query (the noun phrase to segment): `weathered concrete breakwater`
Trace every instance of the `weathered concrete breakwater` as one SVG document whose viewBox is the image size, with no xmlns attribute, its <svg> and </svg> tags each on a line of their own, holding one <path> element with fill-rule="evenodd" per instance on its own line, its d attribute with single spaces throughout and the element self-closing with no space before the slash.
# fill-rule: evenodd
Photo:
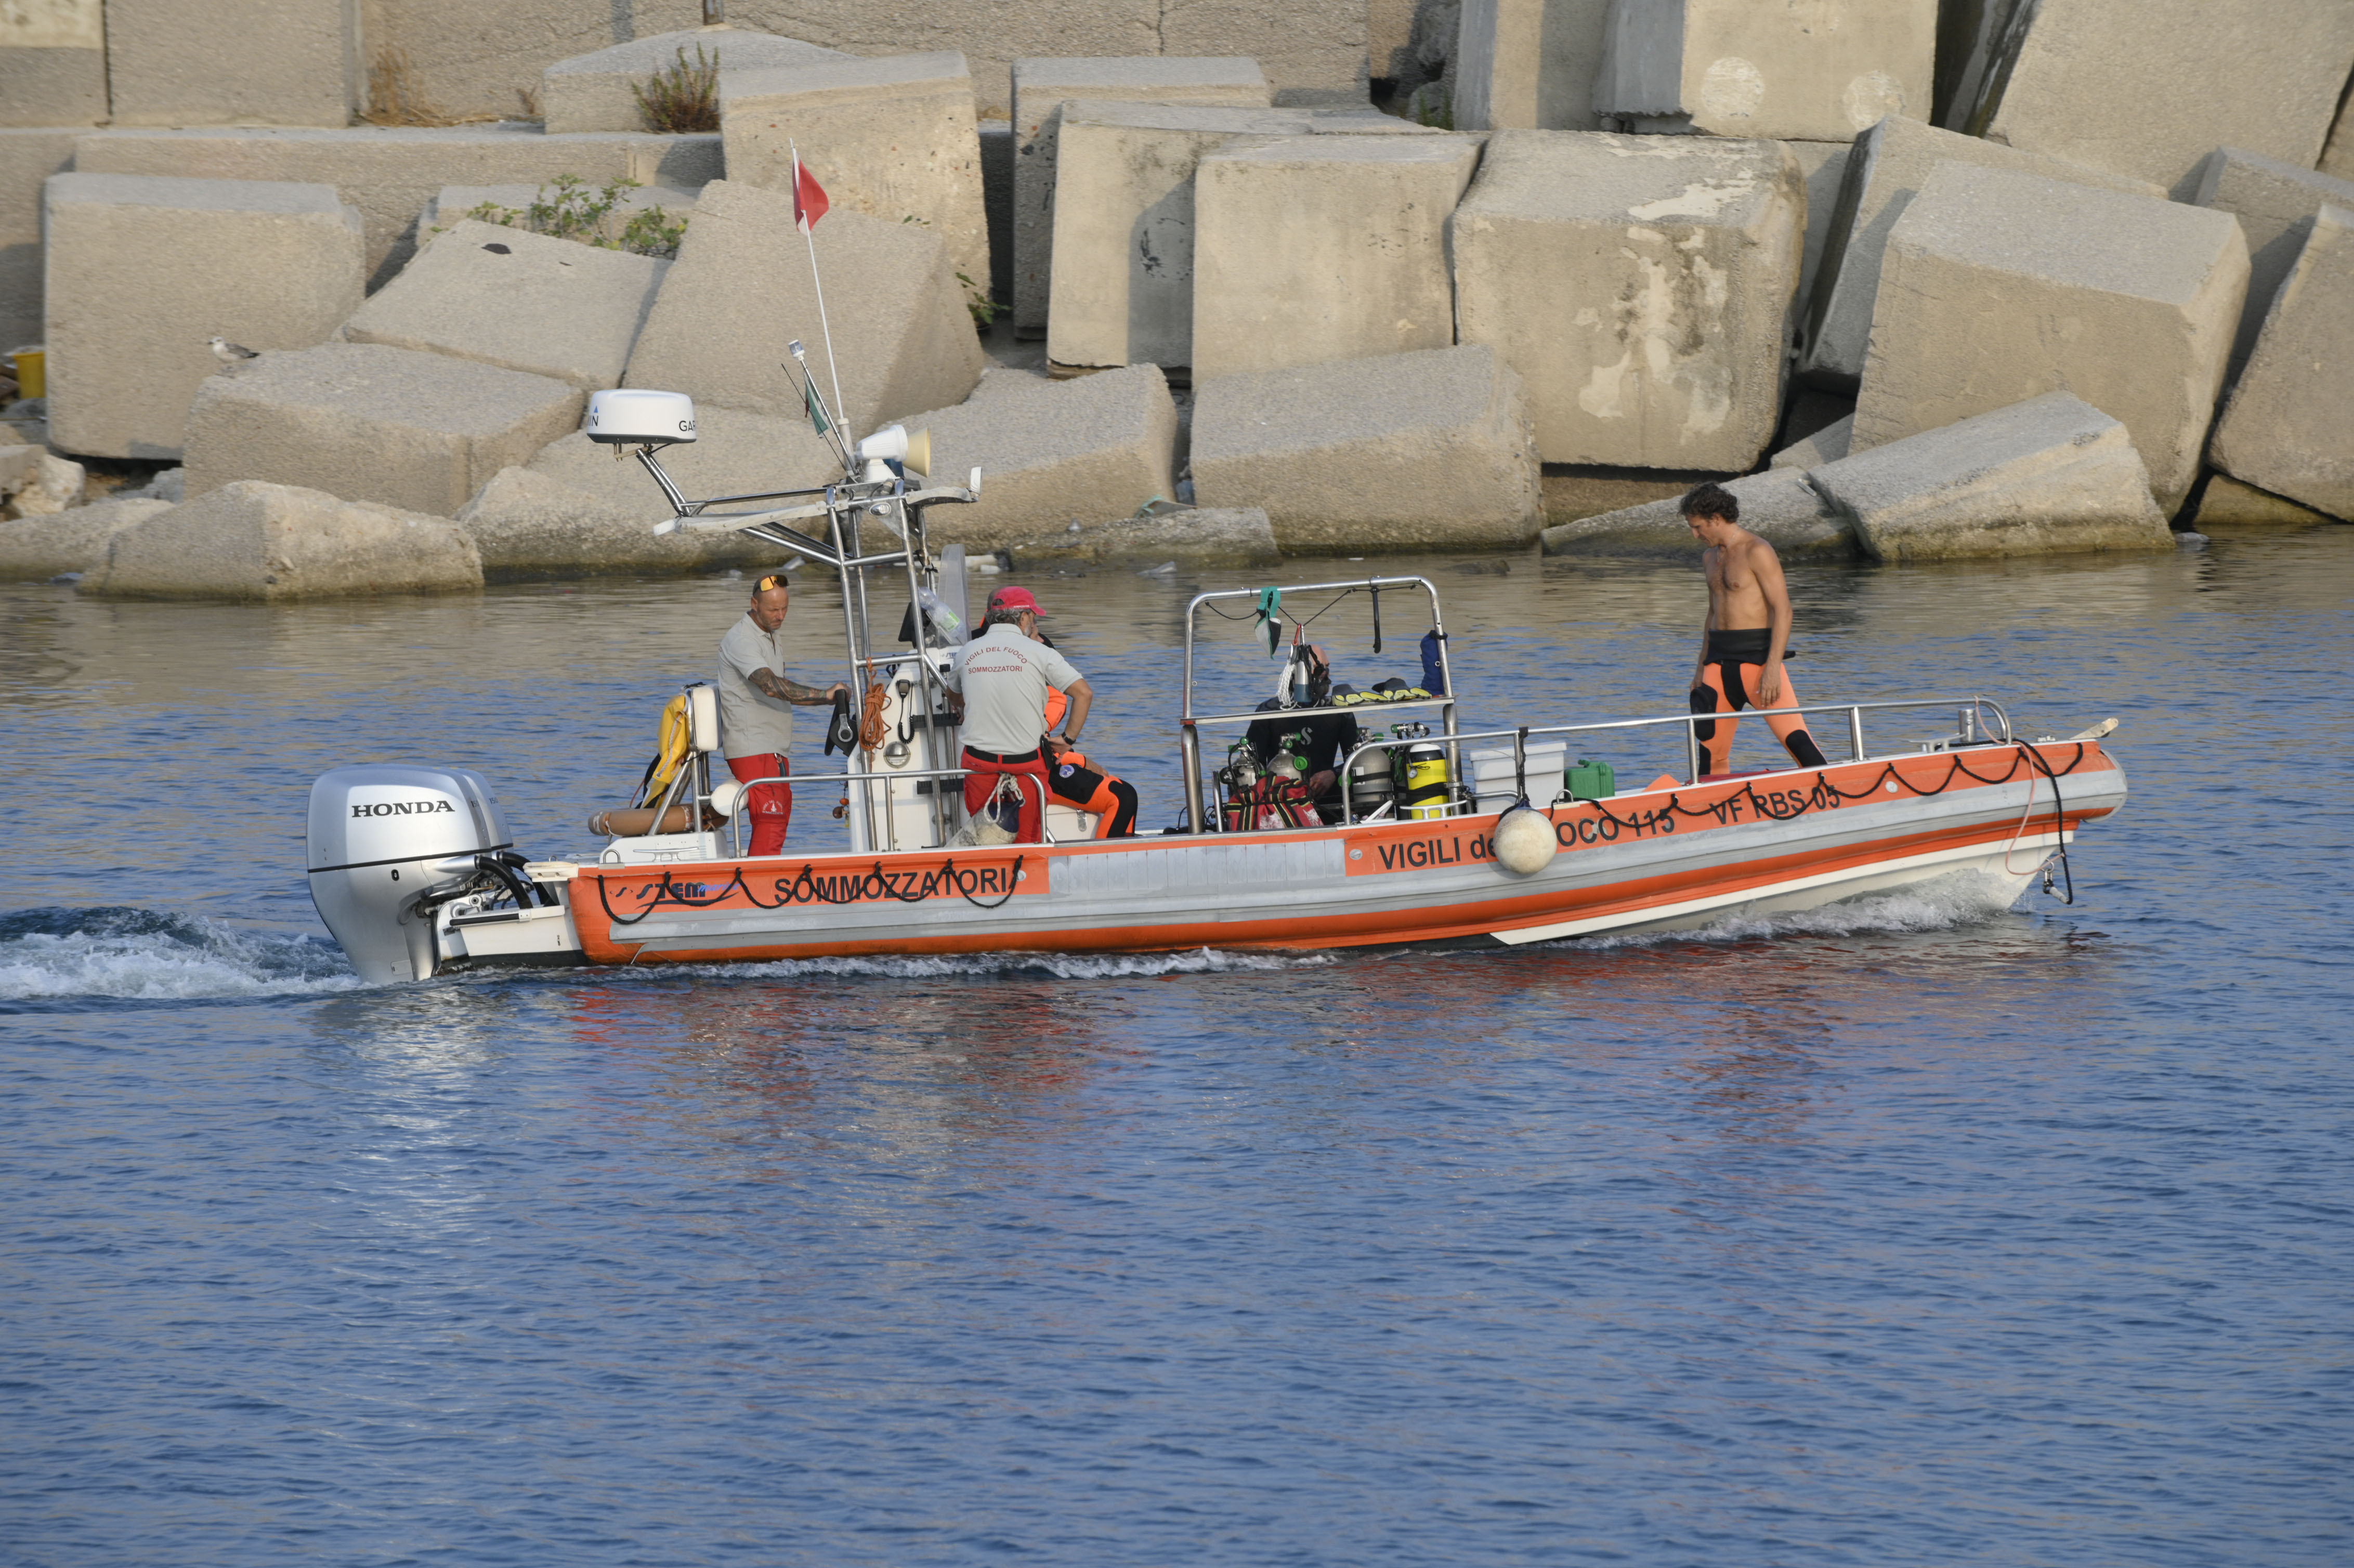
<svg viewBox="0 0 2354 1568">
<path fill-rule="evenodd" d="M 768 557 L 734 541 L 653 539 L 650 486 L 575 433 L 587 392 L 620 384 L 689 391 L 704 411 L 701 440 L 673 465 L 694 492 L 818 482 L 831 466 L 780 365 L 792 337 L 826 358 L 787 185 L 794 143 L 835 202 L 816 233 L 851 424 L 929 424 L 942 472 L 983 467 L 988 489 L 942 531 L 976 546 L 1044 552 L 1076 521 L 1097 556 L 1118 543 L 1183 555 L 1183 513 L 1125 533 L 1097 526 L 1172 497 L 1201 503 L 1207 554 L 1432 547 L 1691 548 L 1652 511 L 1600 508 L 1738 473 L 1747 503 L 1792 545 L 1889 558 L 2170 546 L 2167 520 L 2354 513 L 2354 189 L 2329 122 L 2354 57 L 2354 20 L 2330 4 L 2251 6 L 2196 6 L 2211 89 L 2155 92 L 2138 40 L 2089 78 L 2063 48 L 2110 0 L 2052 0 L 1940 48 L 1932 0 L 1855 0 L 1865 26 L 1795 32 L 1754 6 L 1596 5 L 1587 51 L 1521 38 L 1543 5 L 1466 5 L 1453 65 L 1461 108 L 1494 129 L 1456 132 L 1340 103 L 1279 103 L 1273 74 L 1247 57 L 1016 59 L 1007 122 L 981 120 L 989 93 L 956 51 L 869 58 L 736 28 L 647 37 L 545 69 L 542 124 L 440 129 L 0 130 L 11 183 L 38 188 L 48 397 L 40 450 L 0 465 L 37 520 L 0 524 L 0 571 L 87 572 L 93 591 L 162 591 L 139 561 L 216 535 L 205 590 L 270 597 L 514 575 L 678 569 Z M 687 227 L 674 256 L 633 254 L 463 217 L 483 200 L 518 208 L 559 175 L 642 181 Z M 720 48 L 716 133 L 645 133 L 630 88 L 692 43 Z M 75 509 L 71 456 L 186 461 L 185 506 L 156 496 Z M 455 524 L 401 535 L 405 567 L 279 541 L 384 513 Z M 970 313 L 995 293 L 1043 348 L 1053 376 L 991 365 Z M 263 352 L 226 367 L 205 344 L 216 334 Z"/>
</svg>

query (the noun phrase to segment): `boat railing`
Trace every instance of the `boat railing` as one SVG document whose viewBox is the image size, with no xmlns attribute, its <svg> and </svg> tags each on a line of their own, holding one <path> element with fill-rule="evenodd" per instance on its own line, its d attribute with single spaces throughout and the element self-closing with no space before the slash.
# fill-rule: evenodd
<svg viewBox="0 0 2354 1568">
<path fill-rule="evenodd" d="M 2011 744 L 2012 727 L 2006 711 L 1995 700 L 1975 694 L 1968 697 L 1924 698 L 1869 703 L 1821 704 L 1740 711 L 1664 715 L 1651 718 L 1554 726 L 1537 726 L 1456 733 L 1450 737 L 1458 746 L 1482 740 L 1510 740 L 1514 747 L 1515 796 L 1527 799 L 1527 744 L 1530 738 L 1617 733 L 1683 726 L 1690 779 L 1702 778 L 1700 743 L 1696 726 L 1708 721 L 1830 714 L 1845 715 L 1851 761 L 1865 760 L 1864 714 L 1941 710 L 1966 716 L 1965 731 L 1974 730 L 1994 744 Z M 1361 743 L 1343 761 L 1338 773 L 1342 800 L 1342 826 L 1356 822 L 1352 780 L 1357 760 L 1367 754 L 1428 743 L 1428 737 L 1382 737 Z M 1450 758 L 1450 777 L 1460 780 Z"/>
<path fill-rule="evenodd" d="M 739 781 L 744 788 L 737 809 L 729 818 L 731 853 L 734 858 L 744 857 L 743 827 L 748 815 L 749 791 L 764 784 L 812 785 L 830 780 L 840 782 L 846 797 L 853 786 L 887 785 L 899 780 L 964 779 L 975 770 L 963 768 L 860 771 L 845 768 L 842 771 L 771 776 Z M 896 845 L 898 838 L 894 792 L 886 787 L 882 792 L 883 843 Z M 1046 825 L 1045 809 L 1052 803 L 1052 795 L 1041 786 L 1040 816 L 1042 842 L 1051 844 L 1056 842 Z M 1039 782 L 1033 775 L 1009 772 L 998 776 L 1016 779 L 1025 796 Z M 861 792 L 870 796 L 864 807 L 871 815 L 875 810 L 870 788 L 863 788 Z M 870 827 L 869 842 L 876 840 Z M 851 853 L 866 853 L 854 848 Z"/>
</svg>

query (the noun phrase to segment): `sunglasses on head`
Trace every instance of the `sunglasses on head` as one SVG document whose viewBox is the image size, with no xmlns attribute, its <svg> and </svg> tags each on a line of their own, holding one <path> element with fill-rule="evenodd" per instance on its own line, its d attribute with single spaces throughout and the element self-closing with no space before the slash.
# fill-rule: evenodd
<svg viewBox="0 0 2354 1568">
<path fill-rule="evenodd" d="M 790 589 L 790 585 L 789 579 L 783 573 L 763 576 L 756 584 L 753 590 L 756 594 L 779 588 Z"/>
</svg>

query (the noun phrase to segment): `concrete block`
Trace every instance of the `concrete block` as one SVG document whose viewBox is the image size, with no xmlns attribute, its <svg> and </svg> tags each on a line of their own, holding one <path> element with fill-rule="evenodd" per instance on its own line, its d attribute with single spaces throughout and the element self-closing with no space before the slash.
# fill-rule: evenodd
<svg viewBox="0 0 2354 1568">
<path fill-rule="evenodd" d="M 69 129 L 0 129 L 0 354 L 41 342 L 43 282 L 41 209 L 45 180 L 71 167 L 76 132 Z"/>
<path fill-rule="evenodd" d="M 113 122 L 124 125 L 263 124 L 345 127 L 365 101 L 365 81 L 360 56 L 360 0 L 274 0 L 260 16 L 250 0 L 105 0 L 107 75 Z"/>
<path fill-rule="evenodd" d="M 1741 504 L 1740 524 L 1769 541 L 1784 560 L 1844 557 L 1855 553 L 1850 525 L 1833 513 L 1797 469 L 1777 468 L 1723 482 Z M 1544 554 L 1687 557 L 1697 559 L 1702 547 L 1681 515 L 1680 498 L 1692 487 L 1685 484 L 1670 495 L 1633 507 L 1547 527 L 1540 537 Z"/>
<path fill-rule="evenodd" d="M 625 384 L 688 393 L 699 403 L 741 408 L 783 418 L 803 418 L 802 397 L 784 370 L 790 341 L 800 340 L 829 404 L 835 391 L 811 285 L 808 246 L 794 224 L 789 194 L 726 180 L 705 186 L 692 224 L 633 351 Z M 905 415 L 960 402 L 978 382 L 986 361 L 941 237 L 929 228 L 850 212 L 829 213 L 811 235 L 824 278 L 847 421 L 862 434 Z"/>
<path fill-rule="evenodd" d="M 2246 302 L 2232 348 L 2230 376 L 2235 379 L 2253 350 L 2272 302 L 2302 251 L 2317 214 L 2325 203 L 2354 210 L 2354 180 L 2337 178 L 2260 154 L 2221 147 L 2205 159 L 2191 199 L 2196 205 L 2231 213 L 2238 218 L 2250 250 L 2251 274 Z"/>
<path fill-rule="evenodd" d="M 1799 439 L 1773 455 L 1768 465 L 1774 469 L 1790 468 L 1810 470 L 1846 457 L 1850 450 L 1854 417 L 1851 413 L 1829 426 Z"/>
<path fill-rule="evenodd" d="M 361 301 L 363 244 L 359 215 L 323 185 L 70 174 L 47 182 L 46 330 L 50 438 L 65 450 L 117 458 L 175 458 L 182 452 L 186 418 L 198 387 L 221 367 L 207 344 L 216 334 L 257 350 L 298 349 L 323 341 Z"/>
<path fill-rule="evenodd" d="M 2274 298 L 2256 344 L 2216 429 L 2210 460 L 2235 478 L 2338 518 L 2354 522 L 2354 206 L 2327 205 L 2315 217 L 2301 253 Z"/>
<path fill-rule="evenodd" d="M 546 67 L 645 34 L 692 26 L 703 19 L 694 0 L 363 0 L 365 65 L 371 79 L 381 79 L 387 67 L 398 67 L 410 97 L 451 122 L 537 116 L 532 101 L 542 90 Z M 727 8 L 738 20 L 777 30 L 771 21 L 740 15 L 759 5 L 740 0 Z"/>
<path fill-rule="evenodd" d="M 958 542 L 991 548 L 1082 519 L 1132 515 L 1150 502 L 1173 498 L 1178 416 L 1162 375 L 1156 366 L 1142 366 L 1062 381 L 994 371 L 967 403 L 909 418 L 909 429 L 930 429 L 935 475 L 947 482 L 961 483 L 971 466 L 983 470 L 982 499 L 978 504 L 938 508 L 928 514 L 928 529 L 935 546 Z"/>
<path fill-rule="evenodd" d="M 1247 0 L 1162 0 L 1158 26 L 1158 51 L 1170 58 L 1234 56 L 1249 58 L 1262 67 L 1280 105 L 1310 107 L 1366 102 L 1368 85 L 1368 7 L 1365 0 L 1291 0 L 1276 6 Z"/>
<path fill-rule="evenodd" d="M 541 75 L 540 101 L 546 130 L 552 134 L 588 132 L 639 132 L 648 130 L 636 94 L 660 73 L 676 68 L 682 52 L 690 67 L 699 58 L 713 59 L 723 71 L 801 66 L 853 58 L 840 51 L 792 38 L 721 25 L 644 36 L 548 65 Z"/>
<path fill-rule="evenodd" d="M 345 341 L 428 351 L 559 379 L 586 391 L 619 386 L 635 340 L 671 264 L 667 261 L 462 218 L 428 243 L 397 279 L 361 305 L 341 331 Z"/>
<path fill-rule="evenodd" d="M 0 126 L 62 127 L 102 122 L 108 116 L 103 0 L 22 0 L 0 7 Z"/>
<path fill-rule="evenodd" d="M 827 193 L 834 210 L 858 210 L 894 224 L 913 219 L 939 236 L 970 295 L 985 297 L 991 273 L 972 83 L 962 54 L 950 52 L 822 62 L 801 66 L 722 71 L 719 94 L 729 180 L 790 194 L 792 143 Z"/>
<path fill-rule="evenodd" d="M 1887 238 L 1852 441 L 1858 452 L 2057 389 L 2070 391 L 2127 426 L 2162 512 L 2171 514 L 2193 484 L 2248 281 L 2247 249 L 2237 222 L 2227 214 L 2006 170 L 1947 164 L 1934 169 Z"/>
<path fill-rule="evenodd" d="M 1800 368 L 1812 381 L 1851 388 L 1862 373 L 1887 238 L 1932 170 L 1945 162 L 2011 169 L 2066 182 L 2163 198 L 2163 187 L 2140 180 L 1941 130 L 1903 116 L 1890 116 L 1858 137 L 1829 217 L 1828 253 L 1832 259 L 1808 294 Z"/>
<path fill-rule="evenodd" d="M 1146 362 L 1176 368 L 1192 364 L 1195 170 L 1201 157 L 1242 137 L 1280 138 L 1359 124 L 1304 109 L 1224 109 L 1076 99 L 1061 105 L 1056 143 L 1055 264 L 1048 322 L 1048 359 L 1060 366 L 1100 367 Z M 1392 120 L 1402 132 L 1420 130 Z"/>
<path fill-rule="evenodd" d="M 534 125 L 507 124 L 426 129 L 366 126 L 345 130 L 104 131 L 87 133 L 75 143 L 76 171 L 317 183 L 333 185 L 364 217 L 370 288 L 383 286 L 414 253 L 419 212 L 446 185 L 541 185 L 565 174 L 578 175 L 595 188 L 620 177 L 647 185 L 695 189 L 720 174 L 721 139 L 718 135 L 544 134 Z"/>
<path fill-rule="evenodd" d="M 618 503 L 610 496 L 574 486 L 529 467 L 503 468 L 455 519 L 479 550 L 486 580 L 496 581 L 602 575 L 688 575 L 730 567 L 758 568 L 788 560 L 790 553 L 770 544 L 735 533 L 684 533 L 657 537 L 652 526 L 669 514 L 651 479 L 633 461 L 627 465 L 642 492 L 635 505 Z"/>
<path fill-rule="evenodd" d="M 1680 496 L 1702 482 L 1726 482 L 1735 476 L 1727 473 L 1617 468 L 1605 465 L 1546 465 L 1541 482 L 1543 520 L 1548 527 Z"/>
<path fill-rule="evenodd" d="M 2343 0 L 2281 0 L 2266 5 L 2220 5 L 2211 0 L 2039 0 L 2018 8 L 1980 101 L 1964 129 L 2000 143 L 2148 179 L 2182 196 L 2195 185 L 2200 162 L 2219 144 L 2245 150 L 2309 169 L 2317 163 L 2354 61 L 2354 23 Z"/>
<path fill-rule="evenodd" d="M 2220 527 L 2306 527 L 2334 523 L 2336 519 L 2295 502 L 2238 481 L 2226 473 L 2211 472 L 2200 495 L 2192 526 L 2199 532 L 2208 532 Z"/>
<path fill-rule="evenodd" d="M 1437 547 L 1508 547 L 1526 545 L 1541 526 L 1539 466 L 1521 378 L 1497 352 L 1485 346 L 1466 346 L 1234 376 L 1197 385 L 1190 460 L 1196 497 L 1205 506 L 1264 508 L 1286 553 L 1341 553 Z"/>
<path fill-rule="evenodd" d="M 1495 346 L 1525 379 L 1545 461 L 1736 471 L 1752 467 L 1771 440 L 1779 416 L 1790 323 L 1803 257 L 1805 193 L 1797 161 L 1782 143 L 1516 130 L 1494 134 L 1481 173 L 1452 219 L 1458 338 Z"/>
<path fill-rule="evenodd" d="M 12 520 L 58 514 L 80 503 L 85 495 L 87 473 L 85 466 L 57 456 L 38 446 L 0 447 L 0 517 Z"/>
<path fill-rule="evenodd" d="M 207 381 L 188 414 L 186 494 L 193 500 L 247 479 L 320 489 L 344 497 L 447 517 L 452 515 L 503 467 L 521 464 L 578 424 L 585 395 L 561 381 L 439 355 L 375 344 L 330 344 L 292 353 L 266 355 L 248 366 Z"/>
<path fill-rule="evenodd" d="M 2171 550 L 2175 546 L 2164 514 L 2152 498 L 2147 471 L 2125 425 L 2068 392 L 2052 392 L 1841 459 L 1814 470 L 1808 477 L 1833 509 L 1852 524 L 1861 546 L 1880 561 L 1903 562 L 2108 550 Z"/>
<path fill-rule="evenodd" d="M 663 449 L 660 461 L 690 500 L 814 487 L 840 479 L 842 467 L 831 449 L 802 416 L 779 418 L 716 404 L 697 405 L 697 441 Z M 650 475 L 633 460 L 616 463 L 611 448 L 590 442 L 585 431 L 576 430 L 557 440 L 528 460 L 528 470 L 568 489 L 591 494 L 601 508 L 624 514 L 647 526 L 669 515 L 667 503 Z"/>
<path fill-rule="evenodd" d="M 61 512 L 0 523 L 0 581 L 45 581 L 66 574 L 87 573 L 102 564 L 114 534 L 171 509 L 171 502 L 140 498 L 101 502 Z"/>
<path fill-rule="evenodd" d="M 1281 554 L 1266 512 L 1258 508 L 1185 508 L 1154 515 L 1124 517 L 1107 522 L 1073 522 L 1061 528 L 1004 546 L 1018 572 L 1039 566 L 1153 562 L 1176 562 L 1191 567 L 1276 564 Z"/>
<path fill-rule="evenodd" d="M 1805 4 L 1760 4 L 1755 0 L 1613 0 L 1594 97 L 1596 112 L 1617 119 L 1618 130 L 1702 132 L 1734 137 L 1845 141 L 1891 113 L 1927 114 L 1932 105 L 1937 0 L 1809 0 Z"/>
<path fill-rule="evenodd" d="M 1232 375 L 1444 347 L 1455 341 L 1446 224 L 1478 164 L 1479 147 L 1472 137 L 1439 136 L 1305 136 L 1204 155 L 1196 170 L 1193 371 L 1197 382 Z"/>
<path fill-rule="evenodd" d="M 1030 336 L 1044 332 L 1048 325 L 1056 186 L 1059 111 L 1068 101 L 1144 101 L 1200 107 L 1263 108 L 1272 104 L 1272 89 L 1256 60 L 1243 57 L 1146 58 L 1055 58 L 1017 59 L 1013 64 L 1014 243 L 1014 320 L 1017 330 Z"/>
<path fill-rule="evenodd" d="M 386 594 L 460 591 L 482 587 L 482 563 L 471 538 L 449 520 L 349 500 L 311 489 L 245 480 L 113 533 L 104 564 L 83 579 L 80 590 L 97 597 L 124 599 L 280 600 Z"/>
<path fill-rule="evenodd" d="M 1454 58 L 1454 126 L 1464 131 L 1518 129 L 1599 130 L 1602 124 L 1592 101 L 1607 26 L 1611 0 L 1462 0 Z"/>
</svg>

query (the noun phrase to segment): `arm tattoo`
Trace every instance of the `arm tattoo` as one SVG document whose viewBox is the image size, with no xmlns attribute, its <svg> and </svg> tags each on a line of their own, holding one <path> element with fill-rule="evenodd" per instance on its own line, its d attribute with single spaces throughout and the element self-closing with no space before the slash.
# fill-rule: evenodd
<svg viewBox="0 0 2354 1568">
<path fill-rule="evenodd" d="M 831 702 L 830 689 L 804 685 L 761 667 L 751 673 L 750 682 L 758 690 L 773 698 L 797 705 L 811 705 Z"/>
</svg>

